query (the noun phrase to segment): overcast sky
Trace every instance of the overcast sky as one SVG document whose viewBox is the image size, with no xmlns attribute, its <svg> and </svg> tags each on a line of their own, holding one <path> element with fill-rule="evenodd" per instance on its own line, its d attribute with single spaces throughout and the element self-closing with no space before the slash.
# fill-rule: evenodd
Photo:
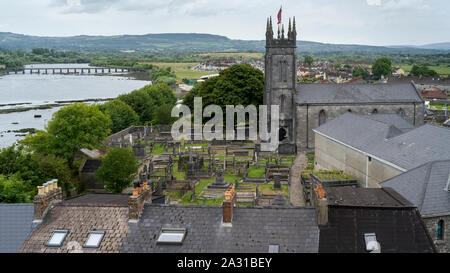
<svg viewBox="0 0 450 273">
<path fill-rule="evenodd" d="M 450 42 L 450 0 L 286 0 L 282 1 L 268 0 L 28 0 L 24 1 L 8 0 L 0 0 L 0 32 L 11 32 L 23 34 L 45 36 L 104 35 L 161 33 L 206 33 L 223 35 L 233 39 L 254 40 L 265 39 L 266 18 L 271 15 L 275 19 L 281 4 L 283 5 L 283 21 L 287 22 L 287 16 L 296 16 L 298 37 L 303 40 L 332 43 L 380 45 L 401 45 L 410 44 L 417 45 L 440 42 Z"/>
</svg>

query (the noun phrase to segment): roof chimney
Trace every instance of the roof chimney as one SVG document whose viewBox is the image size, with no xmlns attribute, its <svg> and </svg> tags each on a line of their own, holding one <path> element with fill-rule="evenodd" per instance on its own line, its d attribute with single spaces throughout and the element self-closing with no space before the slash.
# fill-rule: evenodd
<svg viewBox="0 0 450 273">
<path fill-rule="evenodd" d="M 37 186 L 38 194 L 34 198 L 34 222 L 41 222 L 52 205 L 53 205 L 62 201 L 62 189 L 58 186 L 58 182 L 57 178 L 52 180 L 45 183 L 41 186 Z"/>
<path fill-rule="evenodd" d="M 317 216 L 317 221 L 318 225 L 322 226 L 326 226 L 328 223 L 328 203 L 327 199 L 325 195 L 325 191 L 321 185 L 317 185 L 313 187 L 315 188 L 312 192 L 312 196 L 313 206 L 315 207 Z"/>
<path fill-rule="evenodd" d="M 147 182 L 143 182 L 141 186 L 135 187 L 131 196 L 129 196 L 128 204 L 129 210 L 129 221 L 132 222 L 137 222 L 143 210 L 145 202 L 146 203 L 151 203 L 152 201 L 152 192 L 150 186 Z"/>
<path fill-rule="evenodd" d="M 225 193 L 225 198 L 222 204 L 223 214 L 223 221 L 222 219 L 223 224 L 226 224 L 231 225 L 232 221 L 233 211 L 233 207 L 235 206 L 236 202 L 236 194 L 234 190 L 234 186 L 232 184 Z"/>
</svg>

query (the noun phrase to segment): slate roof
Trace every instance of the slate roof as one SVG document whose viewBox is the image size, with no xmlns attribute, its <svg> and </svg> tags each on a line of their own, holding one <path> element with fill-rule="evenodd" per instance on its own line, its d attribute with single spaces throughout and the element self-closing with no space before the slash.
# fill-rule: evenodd
<svg viewBox="0 0 450 273">
<path fill-rule="evenodd" d="M 297 84 L 296 90 L 297 92 L 297 104 L 348 104 L 381 103 L 410 103 L 414 102 L 419 103 L 423 103 L 423 99 L 421 98 L 413 84 L 409 83 L 385 84 L 360 84 L 356 83 L 350 84 Z"/>
<path fill-rule="evenodd" d="M 82 252 L 100 252 L 113 253 L 118 252 L 123 238 L 129 230 L 128 223 L 128 207 L 94 206 L 73 205 L 68 206 L 57 204 L 54 208 L 49 211 L 41 224 L 36 228 L 28 239 L 24 242 L 20 252 L 30 253 L 59 253 Z M 95 229 L 107 230 L 105 235 L 98 249 L 89 249 L 83 248 L 90 232 Z M 64 241 L 62 246 L 57 248 L 45 246 L 52 234 L 56 229 L 68 229 L 69 233 Z"/>
<path fill-rule="evenodd" d="M 83 195 L 70 198 L 63 201 L 61 205 L 75 205 L 96 206 L 119 206 L 128 207 L 128 199 L 129 195 L 125 194 L 98 193 L 88 193 Z"/>
<path fill-rule="evenodd" d="M 161 205 L 150 204 L 145 206 L 142 216 L 138 223 L 130 223 L 130 232 L 124 240 L 121 252 L 156 252 L 187 253 L 191 252 L 214 253 L 234 252 L 243 253 L 269 253 L 269 245 L 279 245 L 279 253 L 294 252 L 309 252 L 318 253 L 319 233 L 315 211 L 313 208 L 303 208 L 235 207 L 231 227 L 222 225 L 222 207 L 199 206 Z M 182 245 L 167 245 L 155 244 L 162 228 L 187 228 L 187 235 Z"/>
<path fill-rule="evenodd" d="M 416 207 L 393 190 L 386 188 L 371 189 L 349 187 L 325 188 L 326 196 L 328 200 L 328 225 L 320 227 L 319 253 L 367 253 L 364 237 L 364 233 L 375 233 L 381 248 L 381 253 L 431 253 L 436 252 L 432 241 Z"/>
<path fill-rule="evenodd" d="M 383 182 L 379 185 L 383 187 L 389 187 L 394 189 L 417 206 L 422 215 L 433 214 L 450 213 L 450 192 L 444 190 L 450 178 L 450 160 L 444 161 L 436 161 L 427 163 L 420 166 Z"/>
<path fill-rule="evenodd" d="M 414 205 L 399 194 L 396 191 L 389 188 L 385 188 L 381 189 L 377 188 L 353 188 L 346 186 L 342 187 L 326 187 L 325 190 L 327 199 L 329 205 L 350 206 L 380 207 L 415 207 Z"/>
<path fill-rule="evenodd" d="M 346 113 L 334 119 L 313 130 L 314 132 L 319 133 L 362 151 L 390 162 L 403 169 L 408 170 L 430 161 L 450 159 L 450 129 L 444 127 L 427 124 L 411 130 L 407 128 L 397 128 L 395 125 L 399 126 L 400 122 L 394 120 L 392 124 L 375 120 L 369 116 Z M 403 132 L 402 134 L 394 128 L 396 128 Z"/>
<path fill-rule="evenodd" d="M 0 253 L 14 253 L 18 251 L 22 244 L 24 240 L 28 237 L 31 232 L 33 227 L 34 209 L 34 204 L 0 204 Z"/>
<path fill-rule="evenodd" d="M 364 233 L 375 233 L 381 248 L 381 253 L 432 253 L 436 252 L 433 243 L 419 214 L 416 208 L 393 208 L 359 207 L 333 206 L 328 209 L 329 223 L 327 227 L 321 227 L 320 234 L 319 253 L 367 253 L 364 238 Z"/>
</svg>

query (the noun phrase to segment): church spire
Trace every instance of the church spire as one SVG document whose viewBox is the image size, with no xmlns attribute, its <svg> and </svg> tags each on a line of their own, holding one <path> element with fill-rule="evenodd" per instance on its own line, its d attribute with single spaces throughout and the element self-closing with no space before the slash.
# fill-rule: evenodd
<svg viewBox="0 0 450 273">
<path fill-rule="evenodd" d="M 297 32 L 296 33 L 296 28 L 295 15 L 293 18 L 293 24 L 292 35 L 294 40 L 296 40 Z"/>
<path fill-rule="evenodd" d="M 291 20 L 289 17 L 288 32 L 288 39 L 290 40 L 292 37 L 292 35 L 291 30 L 292 32 L 291 27 Z"/>
</svg>

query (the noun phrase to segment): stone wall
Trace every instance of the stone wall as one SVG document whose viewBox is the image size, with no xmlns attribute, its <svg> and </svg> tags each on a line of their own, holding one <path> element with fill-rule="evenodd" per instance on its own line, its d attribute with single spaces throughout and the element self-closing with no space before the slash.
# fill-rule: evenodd
<svg viewBox="0 0 450 273">
<path fill-rule="evenodd" d="M 336 142 L 316 133 L 315 142 L 315 169 L 336 170 L 341 170 L 356 177 L 361 187 L 378 188 L 380 182 L 384 181 L 397 175 L 403 173 L 403 171 L 378 160 L 370 157 L 361 152 Z"/>
<path fill-rule="evenodd" d="M 298 149 L 310 148 L 314 147 L 314 133 L 312 130 L 319 127 L 319 112 L 324 109 L 326 116 L 326 121 L 329 121 L 351 110 L 352 113 L 364 115 L 371 114 L 375 108 L 379 114 L 397 114 L 401 108 L 403 109 L 405 114 L 405 120 L 414 125 L 419 126 L 424 124 L 424 105 L 420 103 L 408 103 L 396 104 L 367 104 L 329 105 L 297 105 L 296 122 L 296 141 Z"/>
<path fill-rule="evenodd" d="M 430 235 L 435 245 L 438 252 L 445 253 L 450 253 L 450 215 L 445 215 L 443 216 L 422 216 L 423 219 Z M 444 220 L 444 229 L 443 240 L 438 240 L 437 235 L 438 222 L 441 220 Z"/>
</svg>

